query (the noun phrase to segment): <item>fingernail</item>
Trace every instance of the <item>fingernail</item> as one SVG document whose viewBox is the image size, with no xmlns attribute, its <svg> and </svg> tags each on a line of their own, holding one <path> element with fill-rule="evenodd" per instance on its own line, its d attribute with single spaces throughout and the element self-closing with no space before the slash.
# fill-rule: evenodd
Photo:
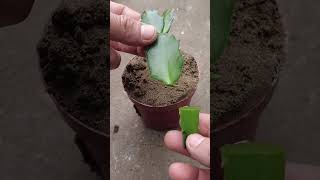
<svg viewBox="0 0 320 180">
<path fill-rule="evenodd" d="M 150 25 L 142 25 L 141 28 L 141 34 L 142 40 L 149 40 L 153 39 L 155 33 L 155 29 L 154 26 Z"/>
<path fill-rule="evenodd" d="M 205 138 L 198 134 L 194 134 L 190 135 L 187 139 L 187 146 L 191 148 L 195 148 L 199 146 Z"/>
</svg>

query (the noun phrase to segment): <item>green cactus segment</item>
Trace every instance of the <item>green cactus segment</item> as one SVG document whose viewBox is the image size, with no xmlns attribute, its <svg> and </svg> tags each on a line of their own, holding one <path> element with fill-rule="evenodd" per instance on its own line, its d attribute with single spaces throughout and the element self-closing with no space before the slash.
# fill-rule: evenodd
<svg viewBox="0 0 320 180">
<path fill-rule="evenodd" d="M 187 137 L 191 134 L 198 133 L 199 127 L 199 118 L 200 108 L 198 107 L 192 107 L 187 106 L 179 108 L 180 122 L 180 126 L 182 131 L 183 139 L 183 143 L 185 147 L 186 145 L 186 141 Z"/>
<path fill-rule="evenodd" d="M 212 13 L 213 23 L 213 37 L 212 35 L 213 41 L 213 63 L 216 62 L 222 53 L 224 49 L 227 45 L 229 37 L 229 34 L 231 30 L 231 22 L 234 5 L 234 0 L 213 0 L 213 5 L 212 3 L 213 9 Z"/>
<path fill-rule="evenodd" d="M 162 81 L 165 85 L 173 86 L 180 77 L 182 71 L 184 58 L 183 58 L 179 48 L 180 46 L 179 41 L 172 35 L 167 34 L 172 24 L 174 18 L 173 10 L 168 10 L 164 11 L 163 16 L 160 16 L 156 10 L 147 10 L 142 15 L 142 23 L 150 24 L 156 27 L 158 34 L 159 32 L 156 42 L 147 48 L 147 62 L 150 72 L 152 78 Z"/>
<path fill-rule="evenodd" d="M 170 29 L 174 19 L 174 13 L 173 9 L 169 9 L 165 11 L 164 11 L 163 15 L 164 21 L 164 25 L 162 31 L 162 33 L 168 33 Z"/>
<path fill-rule="evenodd" d="M 183 58 L 179 49 L 179 41 L 177 41 L 173 35 L 163 34 L 159 34 L 158 39 L 155 44 L 148 49 L 147 54 L 147 61 L 150 71 L 152 79 L 153 78 L 161 81 L 167 85 L 173 85 L 179 78 L 182 70 L 183 64 Z"/>
<path fill-rule="evenodd" d="M 159 15 L 157 10 L 147 10 L 149 11 L 144 11 L 141 16 L 141 20 L 143 23 L 153 25 L 156 29 L 158 33 L 161 33 L 164 25 L 164 21 L 162 16 Z"/>
<path fill-rule="evenodd" d="M 222 161 L 222 165 L 224 170 L 224 179 L 227 180 L 276 180 L 285 180 L 285 158 L 284 151 L 280 147 L 272 145 L 262 144 L 258 144 L 244 143 L 242 144 L 238 144 L 226 145 L 221 148 Z"/>
</svg>

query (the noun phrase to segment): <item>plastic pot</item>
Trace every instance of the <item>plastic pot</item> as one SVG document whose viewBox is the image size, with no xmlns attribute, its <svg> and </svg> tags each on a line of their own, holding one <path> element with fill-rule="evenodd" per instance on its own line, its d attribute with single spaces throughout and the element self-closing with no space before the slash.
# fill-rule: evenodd
<svg viewBox="0 0 320 180">
<path fill-rule="evenodd" d="M 84 146 L 80 149 L 86 162 L 90 165 L 92 170 L 96 171 L 100 175 L 102 175 L 105 179 L 107 176 L 107 163 L 109 163 L 107 160 L 107 155 L 109 155 L 110 151 L 107 145 L 110 143 L 109 135 L 105 133 L 100 132 L 86 125 L 69 113 L 59 104 L 53 95 L 49 94 L 51 98 L 62 115 L 65 122 L 73 129 L 83 145 Z"/>
<path fill-rule="evenodd" d="M 68 112 L 67 112 L 63 106 L 59 104 L 59 103 L 53 94 L 48 93 L 50 97 L 55 104 L 57 108 L 62 116 L 65 122 L 75 131 L 76 135 L 76 143 L 82 153 L 84 160 L 91 168 L 94 171 L 105 179 L 107 178 L 107 165 L 109 162 L 107 157 L 109 154 L 110 149 L 106 147 L 110 144 L 110 140 L 109 136 L 105 133 L 96 130 L 90 127 L 85 124 Z M 44 84 L 47 90 L 47 85 L 43 78 L 42 74 L 42 80 Z M 40 70 L 41 72 L 41 67 Z"/>
<path fill-rule="evenodd" d="M 223 179 L 223 170 L 221 169 L 220 148 L 221 147 L 226 144 L 231 144 L 238 143 L 244 141 L 254 141 L 256 134 L 256 130 L 258 126 L 258 121 L 259 117 L 269 102 L 273 94 L 275 88 L 277 84 L 278 80 L 275 80 L 272 85 L 269 89 L 265 89 L 260 93 L 261 95 L 254 99 L 253 105 L 248 107 L 244 112 L 243 110 L 240 114 L 233 116 L 229 116 L 230 119 L 226 123 L 217 125 L 213 130 L 213 148 L 214 146 L 213 153 L 213 168 L 212 175 L 214 179 L 221 180 Z"/>
<path fill-rule="evenodd" d="M 62 115 L 64 120 L 76 133 L 78 137 L 83 144 L 83 146 L 81 150 L 86 162 L 91 166 L 92 170 L 94 170 L 100 175 L 106 178 L 106 166 L 108 162 L 107 159 L 107 155 L 109 155 L 109 148 L 107 148 L 107 144 L 110 143 L 109 135 L 106 134 L 93 129 L 80 121 L 72 115 L 65 110 L 56 100 L 51 94 L 49 94 L 51 98 Z"/>
<path fill-rule="evenodd" d="M 134 107 L 137 113 L 141 118 L 145 126 L 148 128 L 160 131 L 171 129 L 176 129 L 180 127 L 179 122 L 179 108 L 184 106 L 188 106 L 190 104 L 193 94 L 194 96 L 195 89 L 190 92 L 188 96 L 187 96 L 181 100 L 173 104 L 166 106 L 153 106 L 142 103 L 129 96 L 129 99 L 134 103 Z"/>
<path fill-rule="evenodd" d="M 164 106 L 155 106 L 147 104 L 140 102 L 132 97 L 131 97 L 128 92 L 127 94 L 129 98 L 133 103 L 133 107 L 135 108 L 136 112 L 141 118 L 146 128 L 153 129 L 153 130 L 162 131 L 174 129 L 178 129 L 180 127 L 179 122 L 179 108 L 185 106 L 189 106 L 192 98 L 197 88 L 197 86 L 193 87 L 195 88 L 189 90 L 187 95 L 182 99 L 172 104 Z M 198 70 L 198 78 L 197 83 L 200 78 L 200 74 Z M 199 68 L 196 66 L 197 69 Z"/>
</svg>

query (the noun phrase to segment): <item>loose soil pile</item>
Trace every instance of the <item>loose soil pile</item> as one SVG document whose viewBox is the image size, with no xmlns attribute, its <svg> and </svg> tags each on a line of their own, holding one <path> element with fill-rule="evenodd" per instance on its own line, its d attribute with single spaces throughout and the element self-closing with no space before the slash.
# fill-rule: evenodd
<svg viewBox="0 0 320 180">
<path fill-rule="evenodd" d="M 193 57 L 187 54 L 182 52 L 184 60 L 184 64 L 181 76 L 174 86 L 167 86 L 160 81 L 151 78 L 148 66 L 145 58 L 141 57 L 134 57 L 128 64 L 122 76 L 122 80 L 125 90 L 130 97 L 140 102 L 148 105 L 159 106 L 164 106 L 173 104 L 181 100 L 192 93 L 196 88 L 199 78 L 198 76 L 199 74 L 196 61 Z"/>
<path fill-rule="evenodd" d="M 109 65 L 107 59 L 109 56 L 107 46 L 109 41 L 108 36 L 108 17 L 109 13 L 108 2 L 104 0 L 75 0 L 64 2 L 53 14 L 45 32 L 41 40 L 38 45 L 38 51 L 40 59 L 40 65 L 48 91 L 66 111 L 70 113 L 84 123 L 93 128 L 108 134 L 107 123 L 107 113 L 108 107 L 107 98 L 109 95 L 109 83 L 107 76 Z"/>
<path fill-rule="evenodd" d="M 285 37 L 277 5 L 275 0 L 236 0 L 235 6 L 235 10 L 232 21 L 232 29 L 229 47 L 225 49 L 224 53 L 219 60 L 213 69 L 217 73 L 222 76 L 211 85 L 211 98 L 213 98 L 211 106 L 215 124 L 225 123 L 230 120 L 229 116 L 236 116 L 244 110 L 249 108 L 258 101 L 256 100 L 263 95 L 265 90 L 270 88 L 278 77 L 280 68 L 284 62 L 286 57 L 285 46 Z"/>
</svg>

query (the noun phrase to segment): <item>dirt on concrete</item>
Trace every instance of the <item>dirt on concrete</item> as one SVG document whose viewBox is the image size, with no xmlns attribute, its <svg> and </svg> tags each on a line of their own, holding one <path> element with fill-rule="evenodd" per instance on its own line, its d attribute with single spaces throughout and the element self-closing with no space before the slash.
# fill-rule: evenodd
<svg viewBox="0 0 320 180">
<path fill-rule="evenodd" d="M 273 83 L 278 77 L 281 65 L 285 62 L 286 55 L 285 48 L 285 34 L 282 26 L 277 4 L 275 0 L 264 1 L 262 0 L 238 0 L 235 4 L 235 9 L 232 21 L 232 27 L 229 46 L 227 47 L 215 66 L 212 70 L 221 76 L 211 84 L 211 96 L 213 99 L 211 106 L 215 123 L 219 124 L 227 121 L 226 114 L 238 114 L 244 107 L 256 102 L 256 99 L 263 95 L 265 90 L 271 87 Z"/>
<path fill-rule="evenodd" d="M 58 102 L 61 106 L 74 116 L 84 123 L 93 128 L 108 134 L 107 121 L 107 115 L 108 105 L 107 100 L 109 95 L 107 75 L 109 66 L 107 59 L 109 55 L 107 47 L 108 39 L 108 16 L 109 15 L 108 2 L 103 0 L 91 1 L 87 0 L 83 1 L 74 0 L 76 1 L 64 1 L 61 5 L 52 15 L 51 19 L 41 40 L 38 45 L 38 52 L 40 59 L 40 64 L 47 90 Z"/>
<path fill-rule="evenodd" d="M 164 106 L 173 104 L 181 100 L 187 96 L 191 93 L 196 89 L 199 78 L 199 74 L 197 64 L 193 56 L 186 53 L 182 52 L 182 55 L 184 59 L 184 63 L 181 76 L 174 86 L 168 86 L 158 80 L 153 79 L 150 74 L 148 66 L 145 58 L 136 56 L 129 62 L 124 71 L 122 76 L 122 80 L 124 88 L 130 97 L 140 102 L 148 105 L 159 106 Z"/>
</svg>

